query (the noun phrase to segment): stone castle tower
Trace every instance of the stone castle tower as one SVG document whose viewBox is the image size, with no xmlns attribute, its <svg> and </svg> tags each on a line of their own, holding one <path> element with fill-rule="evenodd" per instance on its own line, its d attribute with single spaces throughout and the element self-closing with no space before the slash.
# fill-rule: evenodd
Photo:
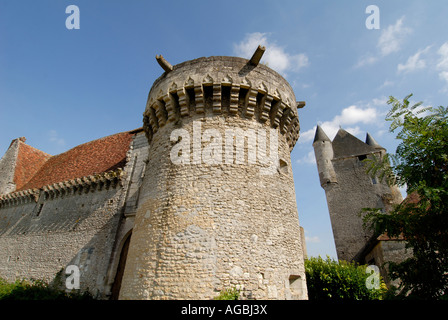
<svg viewBox="0 0 448 320">
<path fill-rule="evenodd" d="M 120 291 L 120 299 L 210 299 L 218 295 L 220 290 L 240 286 L 243 297 L 259 299 L 307 299 L 303 245 L 299 224 L 290 155 L 299 135 L 298 107 L 303 107 L 304 102 L 297 102 L 293 90 L 283 77 L 259 62 L 265 48 L 259 47 L 250 60 L 224 56 L 201 58 L 172 66 L 160 56 L 156 57 L 166 72 L 155 81 L 149 93 L 144 116 L 144 130 L 149 143 L 149 157 L 141 187 L 138 206 Z"/>
<path fill-rule="evenodd" d="M 383 244 L 380 255 L 374 248 L 379 248 L 378 243 L 379 238 L 363 228 L 363 221 L 360 215 L 362 208 L 379 208 L 388 212 L 393 204 L 399 204 L 403 199 L 397 187 L 389 187 L 385 182 L 375 178 L 371 178 L 367 173 L 363 160 L 374 155 L 380 158 L 387 151 L 382 147 L 368 134 L 364 143 L 343 129 L 339 130 L 332 142 L 321 127 L 317 126 L 313 144 L 321 186 L 325 191 L 334 237 L 338 259 L 357 262 L 381 265 L 384 260 L 390 260 L 391 251 L 402 252 L 403 244 L 396 245 L 391 243 Z"/>
</svg>

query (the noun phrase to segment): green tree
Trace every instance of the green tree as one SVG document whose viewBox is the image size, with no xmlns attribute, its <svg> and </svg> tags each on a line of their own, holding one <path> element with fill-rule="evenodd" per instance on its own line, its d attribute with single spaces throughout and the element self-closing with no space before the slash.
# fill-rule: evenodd
<svg viewBox="0 0 448 320">
<path fill-rule="evenodd" d="M 400 279 L 401 283 L 398 289 L 398 297 L 425 299 L 435 299 L 446 298 L 448 294 L 448 161 L 448 111 L 446 107 L 422 107 L 422 101 L 411 106 L 409 101 L 411 94 L 400 101 L 391 96 L 387 102 L 392 106 L 386 118 L 390 123 L 390 132 L 398 132 L 396 138 L 401 140 L 394 154 L 388 154 L 382 159 L 373 159 L 368 167 L 372 176 L 378 176 L 385 179 L 390 184 L 394 183 L 407 189 L 408 198 L 387 214 L 378 209 L 366 208 L 365 225 L 370 227 L 378 234 L 386 233 L 390 237 L 404 236 L 407 243 L 407 247 L 412 249 L 413 256 L 399 263 L 389 262 L 389 271 L 392 279 Z"/>
<path fill-rule="evenodd" d="M 387 289 L 379 274 L 375 275 L 369 273 L 366 265 L 359 265 L 354 262 L 336 261 L 327 256 L 326 260 L 322 259 L 319 255 L 319 257 L 311 257 L 305 260 L 305 270 L 307 282 L 308 296 L 310 300 L 371 300 L 382 299 Z M 373 277 L 377 277 L 377 283 L 372 284 L 369 280 Z"/>
</svg>

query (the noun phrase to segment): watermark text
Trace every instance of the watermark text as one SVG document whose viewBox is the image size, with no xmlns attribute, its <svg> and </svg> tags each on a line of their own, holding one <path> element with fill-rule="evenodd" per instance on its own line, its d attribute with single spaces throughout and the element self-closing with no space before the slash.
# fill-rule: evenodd
<svg viewBox="0 0 448 320">
<path fill-rule="evenodd" d="M 266 175 L 275 173 L 279 163 L 278 150 L 278 133 L 276 129 L 257 129 L 225 128 L 223 136 L 220 130 L 210 128 L 203 130 L 201 121 L 193 121 L 193 132 L 192 137 L 186 129 L 176 129 L 171 132 L 170 141 L 175 143 L 170 152 L 170 158 L 173 164 L 179 165 L 186 164 L 204 164 L 209 165 L 232 164 L 239 164 L 260 165 L 260 175 Z M 269 137 L 269 153 L 267 146 L 268 135 Z"/>
</svg>

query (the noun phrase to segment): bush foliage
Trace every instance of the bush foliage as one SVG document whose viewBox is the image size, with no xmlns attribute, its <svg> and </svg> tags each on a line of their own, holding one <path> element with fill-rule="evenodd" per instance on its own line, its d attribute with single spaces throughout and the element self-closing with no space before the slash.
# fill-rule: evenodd
<svg viewBox="0 0 448 320">
<path fill-rule="evenodd" d="M 226 289 L 222 290 L 218 296 L 213 299 L 215 300 L 238 300 L 239 298 L 240 292 L 241 291 L 236 288 L 231 288 L 233 289 Z"/>
<path fill-rule="evenodd" d="M 364 221 L 377 235 L 385 233 L 390 237 L 403 237 L 406 241 L 406 247 L 412 249 L 413 256 L 398 263 L 388 262 L 389 275 L 392 280 L 400 279 L 399 296 L 404 299 L 448 299 L 448 107 L 422 107 L 422 101 L 412 105 L 409 99 L 413 96 L 410 94 L 401 101 L 391 96 L 388 102 L 392 106 L 385 120 L 391 121 L 389 132 L 399 131 L 395 139 L 401 140 L 395 154 L 388 154 L 381 159 L 373 159 L 368 167 L 369 174 L 385 179 L 390 184 L 406 187 L 408 198 L 389 212 L 384 212 L 379 208 L 364 208 L 365 216 Z"/>
<path fill-rule="evenodd" d="M 81 292 L 73 290 L 72 292 L 67 292 L 64 290 L 55 288 L 51 286 L 43 280 L 37 280 L 33 279 L 29 280 L 24 279 L 14 281 L 16 282 L 11 283 L 0 277 L 0 300 L 88 300 L 93 299 L 92 295 L 87 292 Z"/>
<path fill-rule="evenodd" d="M 379 289 L 369 289 L 366 283 L 370 274 L 366 272 L 367 266 L 343 261 L 336 261 L 327 256 L 326 261 L 319 256 L 310 258 L 305 261 L 305 267 L 308 292 L 308 296 L 310 300 L 371 300 L 382 299 L 387 290 L 383 281 L 380 276 Z"/>
</svg>

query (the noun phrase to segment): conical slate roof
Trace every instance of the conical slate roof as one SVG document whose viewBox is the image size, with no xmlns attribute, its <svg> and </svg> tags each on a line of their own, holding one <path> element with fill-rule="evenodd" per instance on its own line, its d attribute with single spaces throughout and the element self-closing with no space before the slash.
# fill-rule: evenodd
<svg viewBox="0 0 448 320">
<path fill-rule="evenodd" d="M 313 143 L 317 141 L 331 141 L 320 126 L 318 124 L 316 130 L 316 131 Z"/>
<path fill-rule="evenodd" d="M 378 148 L 384 148 L 380 146 L 372 136 L 368 133 L 366 135 L 366 144 L 367 144 L 373 147 Z"/>
<path fill-rule="evenodd" d="M 334 154 L 334 158 L 354 156 L 368 154 L 375 152 L 378 152 L 376 148 L 360 140 L 343 129 L 339 129 L 339 130 L 334 139 L 332 143 Z"/>
</svg>

